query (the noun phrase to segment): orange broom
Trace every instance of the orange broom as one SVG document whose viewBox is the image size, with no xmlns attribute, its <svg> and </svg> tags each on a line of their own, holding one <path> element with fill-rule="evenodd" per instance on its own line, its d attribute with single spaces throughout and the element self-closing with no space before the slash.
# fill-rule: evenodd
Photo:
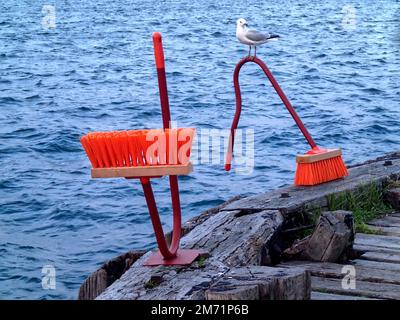
<svg viewBox="0 0 400 320">
<path fill-rule="evenodd" d="M 162 176 L 166 170 L 173 169 L 175 174 L 178 169 L 183 173 L 187 173 L 191 170 L 189 161 L 192 142 L 195 130 L 194 128 L 179 128 L 177 129 L 158 129 L 136 130 L 104 132 L 92 132 L 81 137 L 81 142 L 85 150 L 92 165 L 92 176 L 96 178 L 104 177 L 114 177 L 118 176 L 127 177 Z"/>
<path fill-rule="evenodd" d="M 163 125 L 163 129 L 147 130 L 136 130 L 105 132 L 93 132 L 82 137 L 81 142 L 92 165 L 92 178 L 100 178 L 123 177 L 128 179 L 135 178 L 140 178 L 159 250 L 143 264 L 147 266 L 166 265 L 187 265 L 192 263 L 202 251 L 191 249 L 180 249 L 179 245 L 182 232 L 181 227 L 181 213 L 178 180 L 177 176 L 189 174 L 192 170 L 192 166 L 189 160 L 195 129 L 189 128 L 170 129 L 170 116 L 161 33 L 153 33 L 153 39 L 160 93 Z M 171 242 L 167 244 L 151 185 L 151 178 L 157 178 L 168 175 L 169 179 L 173 213 L 173 229 Z"/>
<path fill-rule="evenodd" d="M 189 174 L 192 170 L 192 166 L 189 160 L 192 143 L 195 130 L 191 128 L 167 129 L 137 130 L 89 133 L 81 138 L 81 142 L 92 165 L 92 178 L 105 178 L 122 177 L 130 179 L 135 178 L 140 179 L 148 207 L 156 238 L 160 251 L 151 256 L 144 264 L 149 266 L 158 265 L 179 265 L 190 264 L 199 254 L 199 250 L 190 250 L 178 249 L 181 235 L 181 216 L 179 192 L 176 176 Z M 171 244 L 167 244 L 161 223 L 151 185 L 150 178 L 157 178 L 165 175 L 169 175 L 173 210 L 173 234 Z"/>
<path fill-rule="evenodd" d="M 234 135 L 240 118 L 242 102 L 241 97 L 239 81 L 239 72 L 242 66 L 248 62 L 254 62 L 260 66 L 268 78 L 302 133 L 311 147 L 310 151 L 296 157 L 297 167 L 294 183 L 298 186 L 302 185 L 305 186 L 315 185 L 341 178 L 348 175 L 347 169 L 342 159 L 342 154 L 341 149 L 337 148 L 333 149 L 329 149 L 319 148 L 307 130 L 288 99 L 268 68 L 264 62 L 256 57 L 252 56 L 248 56 L 240 60 L 235 69 L 234 74 L 234 82 L 236 101 L 236 110 L 234 119 L 232 124 L 226 159 L 225 170 L 229 171 L 231 168 L 234 140 Z"/>
</svg>

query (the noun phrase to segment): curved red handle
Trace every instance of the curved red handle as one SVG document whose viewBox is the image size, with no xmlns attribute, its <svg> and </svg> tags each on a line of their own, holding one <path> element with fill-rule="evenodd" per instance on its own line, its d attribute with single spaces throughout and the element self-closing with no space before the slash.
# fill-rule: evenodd
<svg viewBox="0 0 400 320">
<path fill-rule="evenodd" d="M 173 212 L 173 229 L 171 245 L 169 247 L 166 241 L 160 218 L 151 185 L 150 179 L 146 178 L 140 178 L 141 181 L 146 201 L 151 219 L 157 242 L 160 252 L 165 259 L 170 259 L 175 257 L 179 246 L 181 235 L 181 212 L 177 180 L 177 176 L 170 176 L 170 182 L 172 202 Z"/>
<path fill-rule="evenodd" d="M 169 176 L 173 213 L 173 229 L 171 245 L 169 247 L 166 241 L 160 218 L 154 196 L 150 180 L 150 178 L 143 177 L 140 179 L 151 219 L 157 242 L 160 252 L 165 259 L 170 259 L 175 257 L 179 246 L 181 235 L 181 211 L 178 180 L 177 176 Z M 162 116 L 164 130 L 170 127 L 170 113 L 166 78 L 164 56 L 162 42 L 162 35 L 158 32 L 154 32 L 153 37 L 155 60 L 157 70 Z"/>
<path fill-rule="evenodd" d="M 226 155 L 225 170 L 228 171 L 231 169 L 231 165 L 233 152 L 235 129 L 236 130 L 238 125 L 241 112 L 242 103 L 240 87 L 239 80 L 239 73 L 243 65 L 248 62 L 253 62 L 260 66 L 269 80 L 297 125 L 312 149 L 318 147 L 298 115 L 276 80 L 264 62 L 256 57 L 252 56 L 248 56 L 240 60 L 238 64 L 236 65 L 233 76 L 235 92 L 236 104 L 236 109 L 234 118 L 232 123 L 228 146 L 227 154 Z"/>
</svg>

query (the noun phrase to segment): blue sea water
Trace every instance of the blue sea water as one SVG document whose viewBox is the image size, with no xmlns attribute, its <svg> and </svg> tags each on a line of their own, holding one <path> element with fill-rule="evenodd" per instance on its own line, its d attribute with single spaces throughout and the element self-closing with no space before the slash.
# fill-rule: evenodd
<svg viewBox="0 0 400 320">
<path fill-rule="evenodd" d="M 352 164 L 400 148 L 400 87 L 400 1 L 304 1 L 245 1 L 151 0 L 147 1 L 65 0 L 28 1 L 2 0 L 0 7 L 0 299 L 74 299 L 83 280 L 105 261 L 128 250 L 154 247 L 155 243 L 140 184 L 135 180 L 90 180 L 90 166 L 79 142 L 79 137 L 91 130 L 111 130 L 161 126 L 157 81 L 152 48 L 152 31 L 163 32 L 172 118 L 180 125 L 206 129 L 221 129 L 230 127 L 235 105 L 232 76 L 235 64 L 248 50 L 235 40 L 235 20 L 240 17 L 246 18 L 252 27 L 281 34 L 281 40 L 258 48 L 258 55 L 266 62 L 319 144 L 343 147 L 345 163 Z M 291 184 L 295 170 L 294 155 L 307 150 L 307 145 L 285 109 L 260 70 L 254 65 L 246 65 L 242 72 L 243 110 L 240 128 L 255 129 L 255 167 L 252 174 L 245 176 L 224 172 L 222 164 L 199 164 L 190 176 L 180 178 L 181 198 L 184 220 L 237 194 L 251 195 Z M 158 205 L 166 229 L 171 228 L 171 214 L 167 180 L 163 179 L 154 182 Z M 53 265 L 56 270 L 56 290 L 42 289 L 43 265 Z M 53 5 L 56 9 L 56 28 L 45 29 L 43 5 Z"/>
</svg>

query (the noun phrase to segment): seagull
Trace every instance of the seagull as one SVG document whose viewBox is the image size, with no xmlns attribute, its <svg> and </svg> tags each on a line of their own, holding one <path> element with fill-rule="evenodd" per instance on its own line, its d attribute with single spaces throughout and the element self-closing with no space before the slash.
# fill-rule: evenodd
<svg viewBox="0 0 400 320">
<path fill-rule="evenodd" d="M 239 41 L 244 44 L 249 45 L 249 57 L 251 53 L 251 47 L 254 46 L 255 50 L 254 56 L 256 56 L 256 45 L 260 45 L 273 40 L 277 40 L 280 36 L 278 35 L 266 33 L 262 33 L 255 30 L 248 29 L 248 25 L 246 20 L 240 17 L 237 21 L 236 36 Z"/>
</svg>

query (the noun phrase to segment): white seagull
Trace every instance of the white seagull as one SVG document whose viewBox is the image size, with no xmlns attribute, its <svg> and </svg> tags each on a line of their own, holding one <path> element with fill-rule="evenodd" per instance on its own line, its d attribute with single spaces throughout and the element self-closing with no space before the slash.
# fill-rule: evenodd
<svg viewBox="0 0 400 320">
<path fill-rule="evenodd" d="M 248 29 L 248 25 L 246 20 L 240 17 L 237 21 L 236 36 L 239 41 L 244 44 L 249 45 L 249 57 L 251 53 L 251 47 L 254 46 L 255 50 L 254 56 L 256 56 L 256 46 L 263 44 L 272 40 L 276 40 L 280 37 L 278 35 L 266 33 L 262 33 L 255 30 Z"/>
</svg>

